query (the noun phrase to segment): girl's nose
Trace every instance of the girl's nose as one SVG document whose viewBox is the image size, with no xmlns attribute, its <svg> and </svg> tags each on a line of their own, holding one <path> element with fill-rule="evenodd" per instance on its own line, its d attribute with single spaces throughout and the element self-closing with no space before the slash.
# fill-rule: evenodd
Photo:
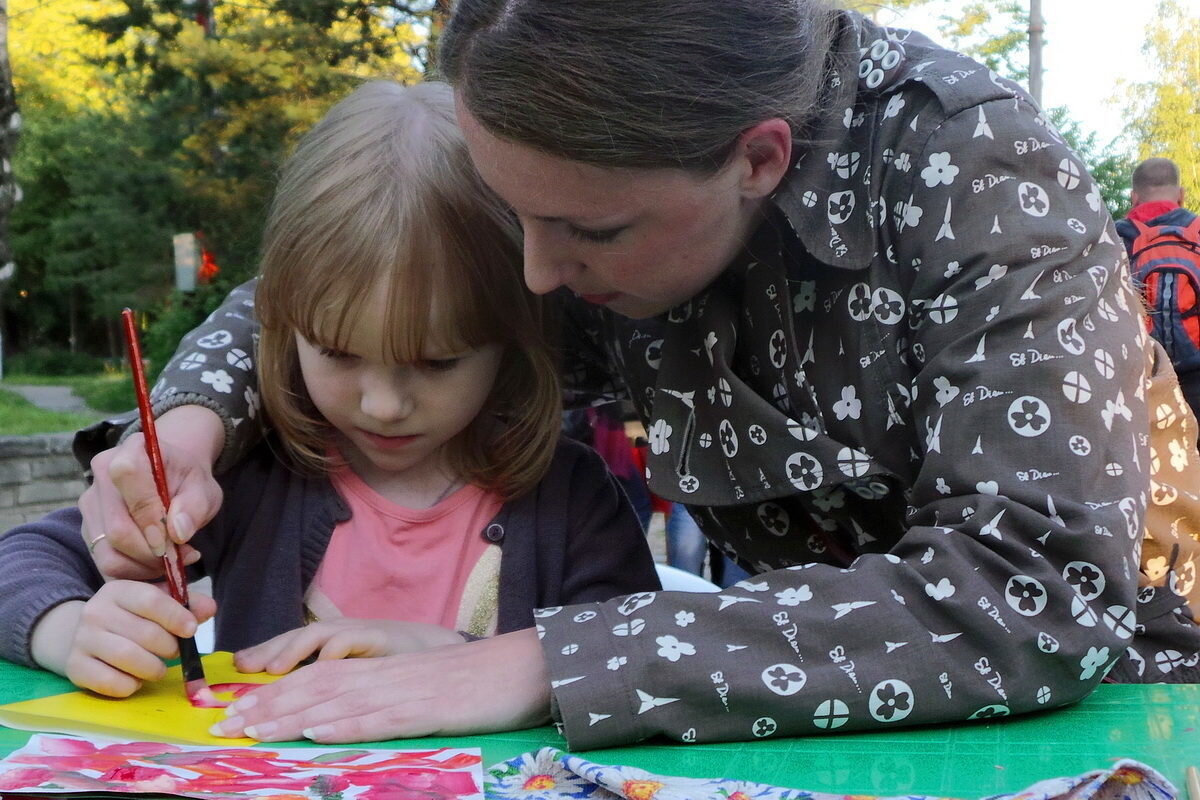
<svg viewBox="0 0 1200 800">
<path fill-rule="evenodd" d="M 394 369 L 370 370 L 363 378 L 361 392 L 361 411 L 367 416 L 380 422 L 393 423 L 405 419 L 413 412 L 414 398 L 409 386 L 410 380 L 407 366 Z"/>
</svg>

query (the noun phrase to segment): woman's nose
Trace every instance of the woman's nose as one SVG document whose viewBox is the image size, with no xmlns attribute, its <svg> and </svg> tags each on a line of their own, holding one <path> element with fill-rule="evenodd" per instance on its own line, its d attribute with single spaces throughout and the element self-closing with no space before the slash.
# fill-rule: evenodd
<svg viewBox="0 0 1200 800">
<path fill-rule="evenodd" d="M 539 231 L 536 226 L 526 226 L 524 238 L 524 278 L 528 288 L 535 294 L 546 294 L 568 283 L 572 276 L 582 270 L 582 263 L 573 257 L 569 247 L 564 247 L 555 243 L 549 234 Z"/>
</svg>

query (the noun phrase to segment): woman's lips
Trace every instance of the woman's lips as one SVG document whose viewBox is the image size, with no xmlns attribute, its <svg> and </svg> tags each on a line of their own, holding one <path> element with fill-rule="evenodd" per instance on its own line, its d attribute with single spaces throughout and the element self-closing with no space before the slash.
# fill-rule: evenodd
<svg viewBox="0 0 1200 800">
<path fill-rule="evenodd" d="M 611 302 L 620 296 L 620 292 L 611 292 L 603 294 L 577 294 L 580 298 L 589 303 L 597 305 L 605 305 Z"/>
</svg>

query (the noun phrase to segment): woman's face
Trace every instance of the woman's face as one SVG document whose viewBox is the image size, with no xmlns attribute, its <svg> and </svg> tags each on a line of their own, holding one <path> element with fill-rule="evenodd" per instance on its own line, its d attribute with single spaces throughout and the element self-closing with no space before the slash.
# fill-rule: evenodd
<svg viewBox="0 0 1200 800">
<path fill-rule="evenodd" d="M 733 260 L 749 235 L 763 197 L 746 190 L 748 163 L 736 156 L 716 174 L 704 176 L 679 169 L 635 169 L 599 167 L 561 158 L 488 133 L 460 102 L 457 113 L 473 160 L 484 181 L 515 211 L 524 229 L 524 276 L 529 289 L 542 295 L 564 285 L 584 299 L 631 318 L 655 316 L 698 294 Z"/>
</svg>

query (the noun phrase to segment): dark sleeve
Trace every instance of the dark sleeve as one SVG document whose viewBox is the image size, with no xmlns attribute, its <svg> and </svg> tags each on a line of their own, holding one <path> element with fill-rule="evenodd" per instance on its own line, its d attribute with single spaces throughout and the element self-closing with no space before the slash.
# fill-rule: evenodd
<svg viewBox="0 0 1200 800">
<path fill-rule="evenodd" d="M 602 601 L 634 592 L 658 590 L 660 586 L 651 552 L 639 520 L 620 483 L 595 451 L 581 446 L 572 446 L 580 452 L 567 499 L 567 543 L 561 602 L 567 604 Z"/>
<path fill-rule="evenodd" d="M 35 667 L 30 648 L 32 630 L 45 614 L 55 606 L 73 600 L 88 600 L 103 583 L 81 537 L 81 516 L 76 507 L 56 511 L 39 520 L 21 525 L 0 537 L 0 657 L 25 666 Z"/>
<path fill-rule="evenodd" d="M 186 405 L 200 405 L 216 412 L 223 421 L 225 429 L 225 447 L 216 465 L 216 472 L 223 472 L 242 458 L 248 449 L 260 440 L 263 432 L 256 373 L 254 364 L 258 326 L 254 310 L 255 278 L 231 291 L 225 302 L 198 327 L 185 335 L 174 355 L 164 368 L 151 392 L 154 414 L 156 418 L 173 408 Z M 74 445 L 76 458 L 87 468 L 93 456 L 141 428 L 135 413 L 97 423 L 78 433 Z"/>
</svg>

